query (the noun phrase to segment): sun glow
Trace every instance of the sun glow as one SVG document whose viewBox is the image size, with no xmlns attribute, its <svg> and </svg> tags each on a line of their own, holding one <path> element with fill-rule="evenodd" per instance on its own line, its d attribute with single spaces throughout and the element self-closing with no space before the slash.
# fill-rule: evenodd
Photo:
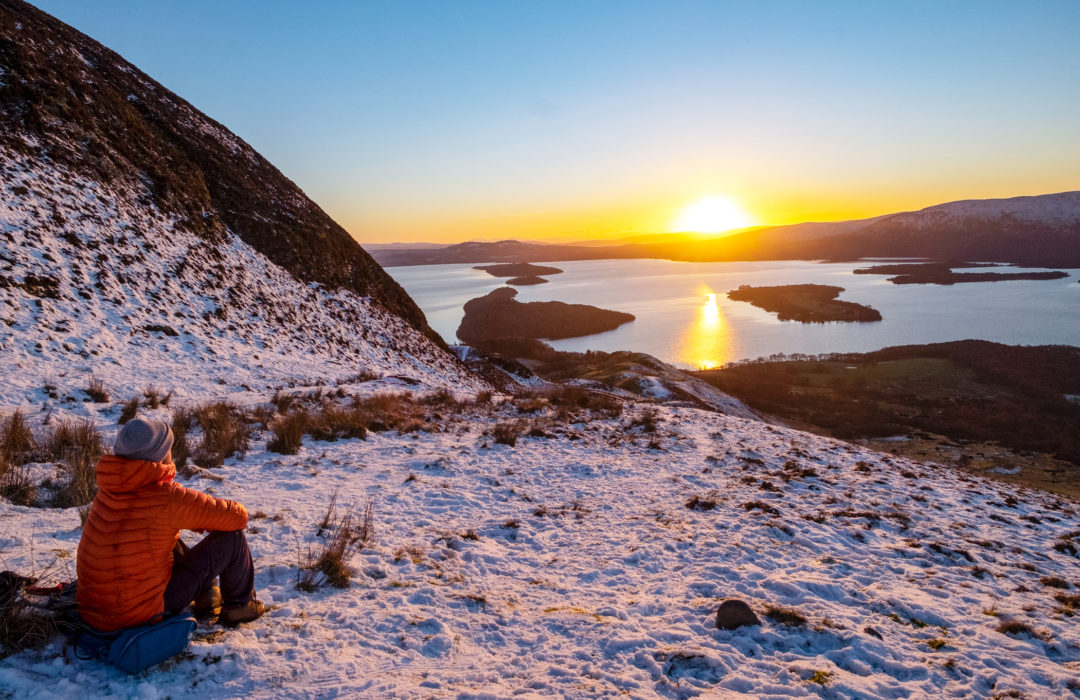
<svg viewBox="0 0 1080 700">
<path fill-rule="evenodd" d="M 719 367 L 732 359 L 733 351 L 733 340 L 730 326 L 724 315 L 715 293 L 703 284 L 700 292 L 704 297 L 704 302 L 699 308 L 698 317 L 682 338 L 681 351 L 682 361 L 694 368 L 705 370 Z"/>
<path fill-rule="evenodd" d="M 676 232 L 716 233 L 752 226 L 756 223 L 754 219 L 740 204 L 730 197 L 724 196 L 705 196 L 688 205 L 681 211 L 671 229 Z"/>
</svg>

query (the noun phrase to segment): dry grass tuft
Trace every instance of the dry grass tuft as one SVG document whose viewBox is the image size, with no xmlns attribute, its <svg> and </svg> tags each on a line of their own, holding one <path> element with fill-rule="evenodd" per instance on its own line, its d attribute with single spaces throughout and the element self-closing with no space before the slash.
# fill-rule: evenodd
<svg viewBox="0 0 1080 700">
<path fill-rule="evenodd" d="M 312 415 L 308 429 L 314 439 L 328 441 L 334 441 L 340 439 L 366 439 L 367 433 L 366 421 L 368 416 L 362 411 L 355 408 L 342 408 L 334 404 L 325 404 L 320 412 Z"/>
<path fill-rule="evenodd" d="M 375 533 L 374 516 L 374 502 L 370 499 L 359 513 L 353 506 L 341 514 L 336 509 L 337 493 L 330 500 L 325 517 L 319 527 L 319 536 L 330 535 L 321 545 L 314 549 L 310 546 L 297 574 L 296 588 L 309 593 L 326 584 L 339 588 L 347 588 L 350 584 L 349 562 L 355 554 L 373 542 Z"/>
<path fill-rule="evenodd" d="M 195 465 L 206 468 L 221 466 L 226 459 L 238 454 L 242 456 L 249 448 L 250 431 L 241 412 L 226 401 L 201 406 L 195 409 L 195 418 L 202 430 L 202 440 L 193 452 Z"/>
<path fill-rule="evenodd" d="M 355 419 L 362 423 L 367 429 L 378 432 L 388 430 L 398 430 L 405 433 L 406 429 L 423 423 L 424 410 L 407 395 L 394 393 L 379 393 L 368 397 L 355 399 L 352 408 L 356 415 Z"/>
<path fill-rule="evenodd" d="M 656 432 L 658 424 L 660 420 L 657 410 L 651 407 L 644 410 L 630 422 L 628 428 L 641 427 L 643 433 L 652 433 Z"/>
<path fill-rule="evenodd" d="M 0 576 L 0 659 L 25 650 L 43 648 L 58 634 L 59 630 L 54 616 L 31 604 L 24 597 L 23 590 L 25 586 L 34 583 L 36 579 L 19 576 L 11 572 L 3 572 Z"/>
<path fill-rule="evenodd" d="M 492 433 L 495 443 L 500 444 L 504 444 L 512 447 L 516 445 L 517 440 L 522 431 L 521 426 L 515 421 L 498 423 L 494 426 Z"/>
<path fill-rule="evenodd" d="M 160 390 L 151 386 L 144 389 L 143 394 L 144 398 L 143 405 L 149 408 L 154 409 L 160 406 L 168 407 L 171 397 L 171 393 L 162 394 Z"/>
<path fill-rule="evenodd" d="M 36 441 L 32 432 L 21 412 L 17 409 L 12 415 L 0 422 L 0 459 L 10 464 L 24 464 L 31 461 L 30 456 L 36 445 Z"/>
<path fill-rule="evenodd" d="M 62 508 L 84 506 L 92 501 L 97 492 L 95 468 L 98 460 L 104 452 L 101 441 L 101 434 L 91 420 L 83 421 L 64 421 L 57 425 L 44 443 L 44 449 L 50 459 L 58 460 L 62 463 L 63 485 L 53 496 L 53 506 Z"/>
<path fill-rule="evenodd" d="M 305 410 L 301 409 L 282 416 L 270 426 L 274 436 L 267 445 L 268 450 L 281 454 L 297 454 L 302 444 L 302 439 L 311 421 L 309 413 Z"/>
<path fill-rule="evenodd" d="M 295 394 L 288 393 L 284 393 L 280 390 L 276 390 L 270 401 L 279 413 L 286 413 L 291 409 L 296 402 L 297 398 Z"/>
<path fill-rule="evenodd" d="M 770 604 L 766 604 L 764 613 L 766 617 L 778 623 L 790 626 L 805 626 L 807 622 L 807 618 L 794 609 Z"/>
<path fill-rule="evenodd" d="M 133 397 L 123 404 L 120 415 L 118 419 L 118 424 L 123 425 L 136 417 L 140 404 L 138 397 Z"/>
<path fill-rule="evenodd" d="M 716 499 L 708 496 L 703 497 L 696 494 L 686 501 L 685 506 L 689 509 L 693 510 L 706 511 L 714 509 L 716 507 L 717 503 Z"/>
<path fill-rule="evenodd" d="M 0 421 L 0 495 L 14 504 L 26 506 L 33 505 L 37 498 L 37 486 L 25 464 L 32 460 L 32 453 L 37 445 L 32 431 L 20 411 L 16 410 L 11 416 Z"/>
<path fill-rule="evenodd" d="M 1037 631 L 1027 623 L 1015 620 L 1005 621 L 996 627 L 996 631 L 1008 635 L 1023 635 L 1049 642 L 1051 639 L 1049 633 L 1042 631 Z"/>
<path fill-rule="evenodd" d="M 194 472 L 187 466 L 191 456 L 191 450 L 188 440 L 188 434 L 194 420 L 194 415 L 191 411 L 181 408 L 173 411 L 171 425 L 174 436 L 174 441 L 172 449 L 172 456 L 178 472 L 185 476 L 190 477 Z"/>
<path fill-rule="evenodd" d="M 98 378 L 92 377 L 89 381 L 85 392 L 90 399 L 95 403 L 106 403 L 110 400 L 110 396 L 104 385 L 103 381 Z"/>
</svg>

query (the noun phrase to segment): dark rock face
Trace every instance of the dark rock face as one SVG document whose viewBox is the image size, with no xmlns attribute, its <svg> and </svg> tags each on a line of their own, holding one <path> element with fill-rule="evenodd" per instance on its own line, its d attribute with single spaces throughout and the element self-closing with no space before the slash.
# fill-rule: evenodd
<svg viewBox="0 0 1080 700">
<path fill-rule="evenodd" d="M 720 605 L 717 614 L 717 628 L 727 630 L 733 630 L 743 626 L 760 625 L 760 620 L 747 603 L 736 599 L 727 599 Z"/>
<path fill-rule="evenodd" d="M 115 180 L 141 181 L 159 209 L 177 216 L 183 226 L 213 242 L 221 239 L 227 229 L 303 282 L 318 283 L 330 289 L 342 288 L 370 297 L 443 346 L 414 302 L 353 238 L 270 163 L 236 135 L 203 114 L 106 47 L 21 0 L 0 0 L 0 143 L 32 157 L 52 160 L 105 184 Z"/>
<path fill-rule="evenodd" d="M 581 304 L 569 304 L 554 301 L 522 303 L 515 300 L 517 290 L 502 286 L 485 296 L 468 301 L 464 307 L 465 315 L 457 331 L 458 338 L 467 343 L 475 343 L 487 340 L 505 338 L 545 338 L 554 339 L 576 337 L 612 330 L 623 324 L 634 320 L 634 315 Z"/>
</svg>

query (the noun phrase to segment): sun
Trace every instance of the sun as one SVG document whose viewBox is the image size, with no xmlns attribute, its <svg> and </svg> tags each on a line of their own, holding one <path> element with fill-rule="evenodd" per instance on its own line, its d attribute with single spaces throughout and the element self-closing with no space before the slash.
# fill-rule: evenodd
<svg viewBox="0 0 1080 700">
<path fill-rule="evenodd" d="M 752 216 L 747 212 L 731 197 L 709 195 L 701 198 L 686 206 L 681 212 L 672 227 L 673 232 L 715 233 L 752 226 L 756 223 Z"/>
</svg>

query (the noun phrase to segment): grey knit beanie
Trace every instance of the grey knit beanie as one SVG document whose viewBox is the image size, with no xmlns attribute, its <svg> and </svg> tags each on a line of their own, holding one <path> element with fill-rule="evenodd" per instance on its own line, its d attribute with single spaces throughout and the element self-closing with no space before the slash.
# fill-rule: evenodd
<svg viewBox="0 0 1080 700">
<path fill-rule="evenodd" d="M 151 421 L 138 417 L 128 421 L 119 432 L 113 448 L 113 453 L 117 456 L 154 462 L 161 462 L 170 451 L 174 441 L 174 436 L 172 430 L 166 423 L 158 421 Z"/>
</svg>

